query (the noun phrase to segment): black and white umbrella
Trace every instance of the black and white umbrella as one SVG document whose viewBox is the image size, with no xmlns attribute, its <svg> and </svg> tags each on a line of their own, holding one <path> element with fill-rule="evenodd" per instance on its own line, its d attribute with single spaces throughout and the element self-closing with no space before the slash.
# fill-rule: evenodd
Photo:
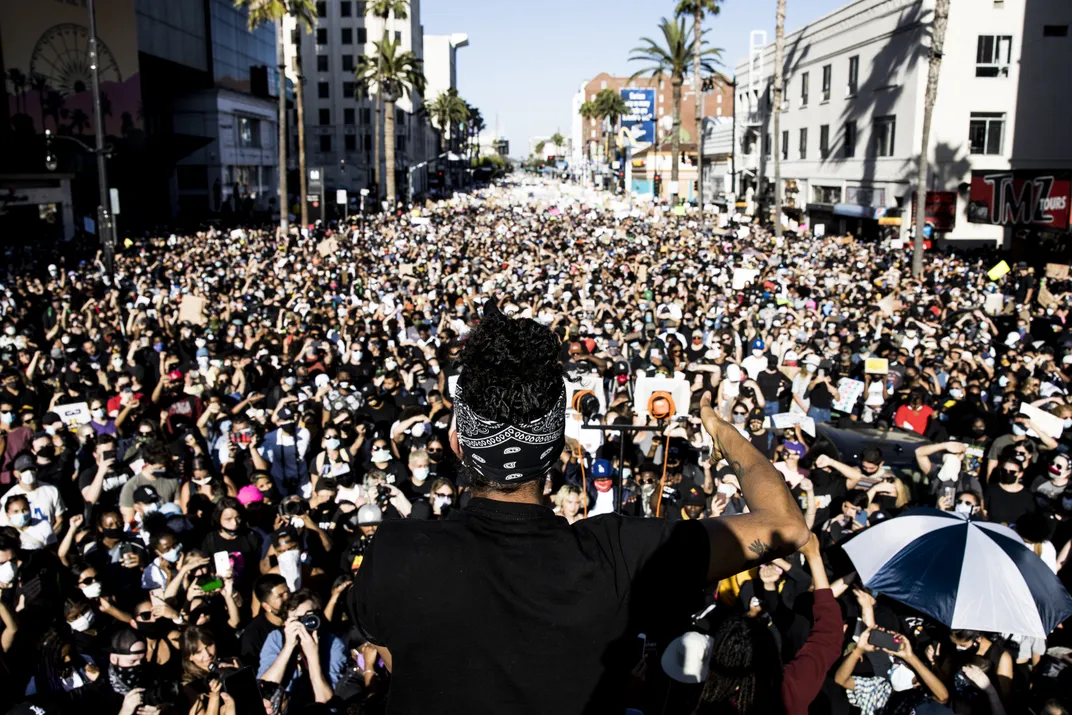
<svg viewBox="0 0 1072 715">
<path fill-rule="evenodd" d="M 961 514 L 922 507 L 870 527 L 843 544 L 865 586 L 928 615 L 952 628 L 1044 637 L 1072 614 L 1072 597 L 1049 567 L 1009 527 L 971 519 Z"/>
</svg>

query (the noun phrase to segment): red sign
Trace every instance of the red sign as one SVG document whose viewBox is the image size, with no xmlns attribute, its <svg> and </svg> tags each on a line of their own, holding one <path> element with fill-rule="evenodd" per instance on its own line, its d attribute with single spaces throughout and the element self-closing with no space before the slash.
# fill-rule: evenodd
<svg viewBox="0 0 1072 715">
<path fill-rule="evenodd" d="M 932 224 L 935 231 L 952 231 L 955 227 L 956 221 L 957 195 L 955 191 L 928 191 L 926 195 L 925 208 L 925 222 Z M 912 217 L 913 223 L 917 211 L 916 194 L 913 192 L 912 209 Z"/>
<path fill-rule="evenodd" d="M 1072 206 L 1072 174 L 1068 171 L 977 171 L 972 174 L 968 214 L 970 222 L 1014 226 L 1036 226 L 1067 230 Z"/>
</svg>

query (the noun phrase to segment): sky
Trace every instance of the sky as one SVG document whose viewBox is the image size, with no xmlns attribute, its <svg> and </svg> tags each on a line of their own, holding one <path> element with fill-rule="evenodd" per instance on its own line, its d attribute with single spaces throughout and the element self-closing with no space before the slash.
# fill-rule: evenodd
<svg viewBox="0 0 1072 715">
<path fill-rule="evenodd" d="M 570 101 L 581 84 L 603 71 L 627 77 L 643 65 L 629 62 L 630 52 L 644 35 L 663 43 L 657 26 L 662 16 L 672 16 L 676 0 L 448 0 L 420 0 L 421 19 L 425 34 L 468 33 L 470 46 L 458 51 L 457 83 L 460 96 L 479 109 L 489 129 L 508 137 L 511 157 L 527 156 L 530 137 L 570 133 Z M 737 62 L 746 59 L 750 30 L 767 30 L 770 43 L 774 40 L 775 0 L 724 0 L 720 14 L 704 20 L 709 44 L 724 49 L 720 70 L 731 77 Z M 843 5 L 852 0 L 787 0 L 786 33 Z"/>
</svg>

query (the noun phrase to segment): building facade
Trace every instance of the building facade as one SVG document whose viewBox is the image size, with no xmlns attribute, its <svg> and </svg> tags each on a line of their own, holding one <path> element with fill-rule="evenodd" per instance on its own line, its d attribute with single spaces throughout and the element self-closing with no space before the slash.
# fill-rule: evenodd
<svg viewBox="0 0 1072 715">
<path fill-rule="evenodd" d="M 785 36 L 784 90 L 779 135 L 785 214 L 822 232 L 877 234 L 883 224 L 907 230 L 918 180 L 918 167 L 934 0 L 857 0 Z M 943 239 L 1000 243 L 1013 230 L 1002 222 L 969 221 L 969 206 L 980 199 L 972 177 L 1024 169 L 1067 170 L 1072 164 L 1072 140 L 1054 124 L 1046 125 L 1041 116 L 1059 116 L 1069 108 L 1068 94 L 1045 92 L 1046 67 L 1072 67 L 1072 50 L 1067 35 L 1072 9 L 1064 0 L 977 0 L 968 8 L 954 3 L 949 20 L 928 150 L 931 166 L 924 187 L 932 230 Z M 767 205 L 773 198 L 773 44 L 757 45 L 736 71 L 735 177 L 740 198 L 756 198 Z M 1041 107 L 1058 114 L 1039 114 Z"/>
<path fill-rule="evenodd" d="M 376 52 L 373 43 L 381 41 L 385 33 L 400 45 L 400 51 L 413 51 L 419 59 L 425 59 L 419 0 L 410 0 L 406 19 L 384 19 L 367 14 L 367 3 L 361 0 L 318 0 L 316 25 L 300 37 L 304 83 L 304 108 L 307 170 L 320 170 L 326 196 L 333 198 L 337 189 L 346 189 L 353 203 L 360 190 L 372 188 L 378 175 L 381 196 L 384 190 L 385 155 L 382 151 L 384 124 L 381 114 L 382 103 L 358 88 L 354 75 L 360 56 Z M 419 113 L 423 103 L 420 95 L 408 94 L 397 100 L 395 111 L 396 186 L 400 194 L 405 195 L 408 188 L 409 168 L 435 154 L 435 134 Z M 294 59 L 295 43 L 285 44 L 286 70 L 291 81 L 298 81 Z M 425 172 L 414 172 L 414 193 L 422 193 L 426 187 Z M 293 21 L 287 18 L 284 25 L 289 33 L 294 32 Z M 296 143 L 296 117 L 292 115 L 293 135 Z"/>
</svg>

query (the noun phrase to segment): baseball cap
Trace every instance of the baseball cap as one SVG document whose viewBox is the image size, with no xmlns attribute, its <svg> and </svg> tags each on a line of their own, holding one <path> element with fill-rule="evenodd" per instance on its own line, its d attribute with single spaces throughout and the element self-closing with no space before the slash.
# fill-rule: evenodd
<svg viewBox="0 0 1072 715">
<path fill-rule="evenodd" d="M 43 417 L 41 423 L 43 425 L 50 425 L 54 424 L 58 422 L 62 422 L 62 418 L 58 414 L 54 412 L 47 412 Z"/>
<path fill-rule="evenodd" d="M 706 506 L 706 496 L 698 487 L 694 486 L 686 490 L 684 497 L 684 506 Z"/>
<path fill-rule="evenodd" d="M 172 370 L 168 375 L 170 379 L 175 380 L 181 380 L 184 376 L 182 370 Z"/>
<path fill-rule="evenodd" d="M 136 503 L 156 503 L 160 501 L 160 497 L 156 489 L 150 485 L 143 485 L 136 488 L 133 495 L 133 501 Z"/>
<path fill-rule="evenodd" d="M 259 489 L 254 485 L 250 484 L 242 487 L 237 494 L 237 500 L 244 506 L 249 505 L 247 504 L 263 501 L 263 496 Z"/>
<path fill-rule="evenodd" d="M 765 350 L 766 347 L 764 342 L 761 338 L 757 338 L 752 341 L 750 345 L 750 349 L 755 350 Z"/>
<path fill-rule="evenodd" d="M 289 421 L 293 421 L 295 418 L 295 414 L 293 409 L 288 406 L 280 409 L 278 413 L 279 421 L 285 422 Z"/>
<path fill-rule="evenodd" d="M 146 639 L 139 633 L 133 629 L 129 628 L 124 628 L 113 635 L 110 641 L 108 652 L 120 655 L 132 655 L 131 648 L 138 643 L 146 643 Z"/>
<path fill-rule="evenodd" d="M 681 683 L 698 684 L 703 683 L 707 680 L 710 655 L 714 638 L 695 631 L 689 631 L 670 642 L 662 657 L 661 662 L 663 670 L 668 677 Z"/>
<path fill-rule="evenodd" d="M 15 459 L 13 467 L 14 471 L 20 472 L 23 471 L 32 470 L 36 468 L 36 461 L 34 457 L 28 454 L 23 454 Z"/>
<path fill-rule="evenodd" d="M 592 474 L 593 478 L 598 479 L 612 478 L 614 473 L 613 467 L 609 461 L 605 459 L 596 459 L 592 465 Z"/>
<path fill-rule="evenodd" d="M 374 504 L 365 504 L 358 509 L 357 516 L 358 526 L 375 525 L 382 523 L 382 513 L 378 506 Z"/>
</svg>

